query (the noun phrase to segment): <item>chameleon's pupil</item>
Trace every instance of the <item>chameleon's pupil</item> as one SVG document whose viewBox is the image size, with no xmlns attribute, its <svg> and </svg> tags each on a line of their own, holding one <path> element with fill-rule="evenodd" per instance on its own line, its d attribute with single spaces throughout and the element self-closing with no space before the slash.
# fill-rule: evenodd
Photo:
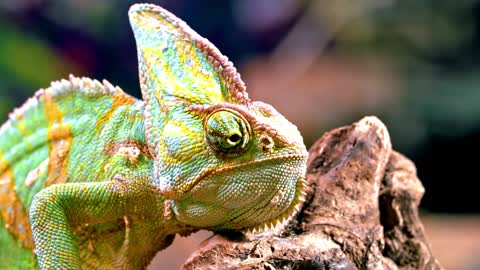
<svg viewBox="0 0 480 270">
<path fill-rule="evenodd" d="M 244 118 L 236 112 L 229 110 L 220 110 L 214 112 L 208 116 L 204 129 L 206 133 L 206 139 L 210 147 L 218 153 L 230 155 L 237 155 L 244 151 L 250 140 L 250 127 Z"/>
<path fill-rule="evenodd" d="M 240 136 L 238 134 L 234 134 L 229 137 L 229 141 L 233 143 L 236 143 L 240 141 Z"/>
</svg>

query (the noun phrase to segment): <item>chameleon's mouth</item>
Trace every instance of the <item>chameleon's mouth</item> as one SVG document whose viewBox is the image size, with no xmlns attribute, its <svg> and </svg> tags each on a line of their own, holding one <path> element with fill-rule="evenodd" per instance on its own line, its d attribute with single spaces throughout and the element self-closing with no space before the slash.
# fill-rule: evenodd
<svg viewBox="0 0 480 270">
<path fill-rule="evenodd" d="M 281 162 L 283 160 L 287 161 L 294 160 L 302 160 L 306 161 L 308 157 L 308 153 L 306 154 L 290 154 L 278 155 L 257 160 L 253 160 L 246 162 L 236 164 L 219 168 L 214 168 L 205 170 L 200 176 L 196 178 L 192 181 L 186 186 L 186 192 L 190 192 L 191 190 L 205 179 L 213 175 L 217 175 L 226 173 L 230 171 L 239 170 L 237 169 L 248 167 L 252 165 L 259 165 L 266 162 L 273 161 L 277 161 Z"/>
</svg>

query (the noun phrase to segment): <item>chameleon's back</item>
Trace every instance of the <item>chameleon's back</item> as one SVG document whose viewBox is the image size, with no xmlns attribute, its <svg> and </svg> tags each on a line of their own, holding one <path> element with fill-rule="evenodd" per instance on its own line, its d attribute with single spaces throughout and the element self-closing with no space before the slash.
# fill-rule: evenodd
<svg viewBox="0 0 480 270">
<path fill-rule="evenodd" d="M 52 83 L 52 87 L 39 91 L 20 108 L 11 114 L 8 121 L 0 128 L 0 269 L 31 269 L 36 267 L 36 259 L 32 252 L 33 246 L 32 235 L 28 215 L 30 205 L 35 194 L 44 188 L 56 183 L 103 181 L 115 172 L 109 167 L 112 155 L 108 152 L 119 141 L 138 144 L 144 143 L 142 114 L 143 103 L 125 94 L 120 88 L 115 88 L 108 83 L 70 77 L 70 79 Z"/>
</svg>

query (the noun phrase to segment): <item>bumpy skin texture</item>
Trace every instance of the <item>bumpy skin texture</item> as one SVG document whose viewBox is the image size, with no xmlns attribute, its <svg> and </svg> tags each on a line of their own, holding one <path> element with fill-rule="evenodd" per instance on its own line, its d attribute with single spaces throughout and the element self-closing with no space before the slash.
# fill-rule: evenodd
<svg viewBox="0 0 480 270">
<path fill-rule="evenodd" d="M 188 27 L 185 23 L 160 7 L 147 4 L 131 6 L 129 15 L 138 48 L 139 70 L 143 101 L 135 99 L 109 83 L 71 76 L 68 80 L 53 82 L 49 88 L 40 90 L 20 108 L 11 114 L 9 120 L 0 128 L 0 268 L 15 269 L 109 269 L 113 268 L 138 269 L 147 266 L 155 253 L 169 245 L 176 233 L 184 235 L 201 228 L 214 230 L 263 228 L 284 222 L 297 211 L 304 195 L 304 176 L 307 153 L 298 129 L 267 104 L 251 101 L 235 68 L 215 47 Z"/>
</svg>

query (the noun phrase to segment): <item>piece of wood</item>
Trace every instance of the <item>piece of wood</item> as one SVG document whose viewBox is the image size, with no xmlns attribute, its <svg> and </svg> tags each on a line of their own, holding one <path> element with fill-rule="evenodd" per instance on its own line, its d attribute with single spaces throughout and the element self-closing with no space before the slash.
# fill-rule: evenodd
<svg viewBox="0 0 480 270">
<path fill-rule="evenodd" d="M 424 192 L 424 188 L 416 175 L 416 169 L 412 162 L 392 149 L 388 131 L 382 122 L 374 117 L 366 117 L 358 122 L 326 133 L 311 147 L 307 167 L 307 180 L 309 184 L 307 200 L 300 212 L 283 231 L 274 233 L 270 232 L 255 234 L 216 235 L 205 241 L 191 256 L 183 266 L 183 269 L 390 269 L 442 269 L 437 260 L 432 256 L 418 213 L 418 205 Z"/>
</svg>

